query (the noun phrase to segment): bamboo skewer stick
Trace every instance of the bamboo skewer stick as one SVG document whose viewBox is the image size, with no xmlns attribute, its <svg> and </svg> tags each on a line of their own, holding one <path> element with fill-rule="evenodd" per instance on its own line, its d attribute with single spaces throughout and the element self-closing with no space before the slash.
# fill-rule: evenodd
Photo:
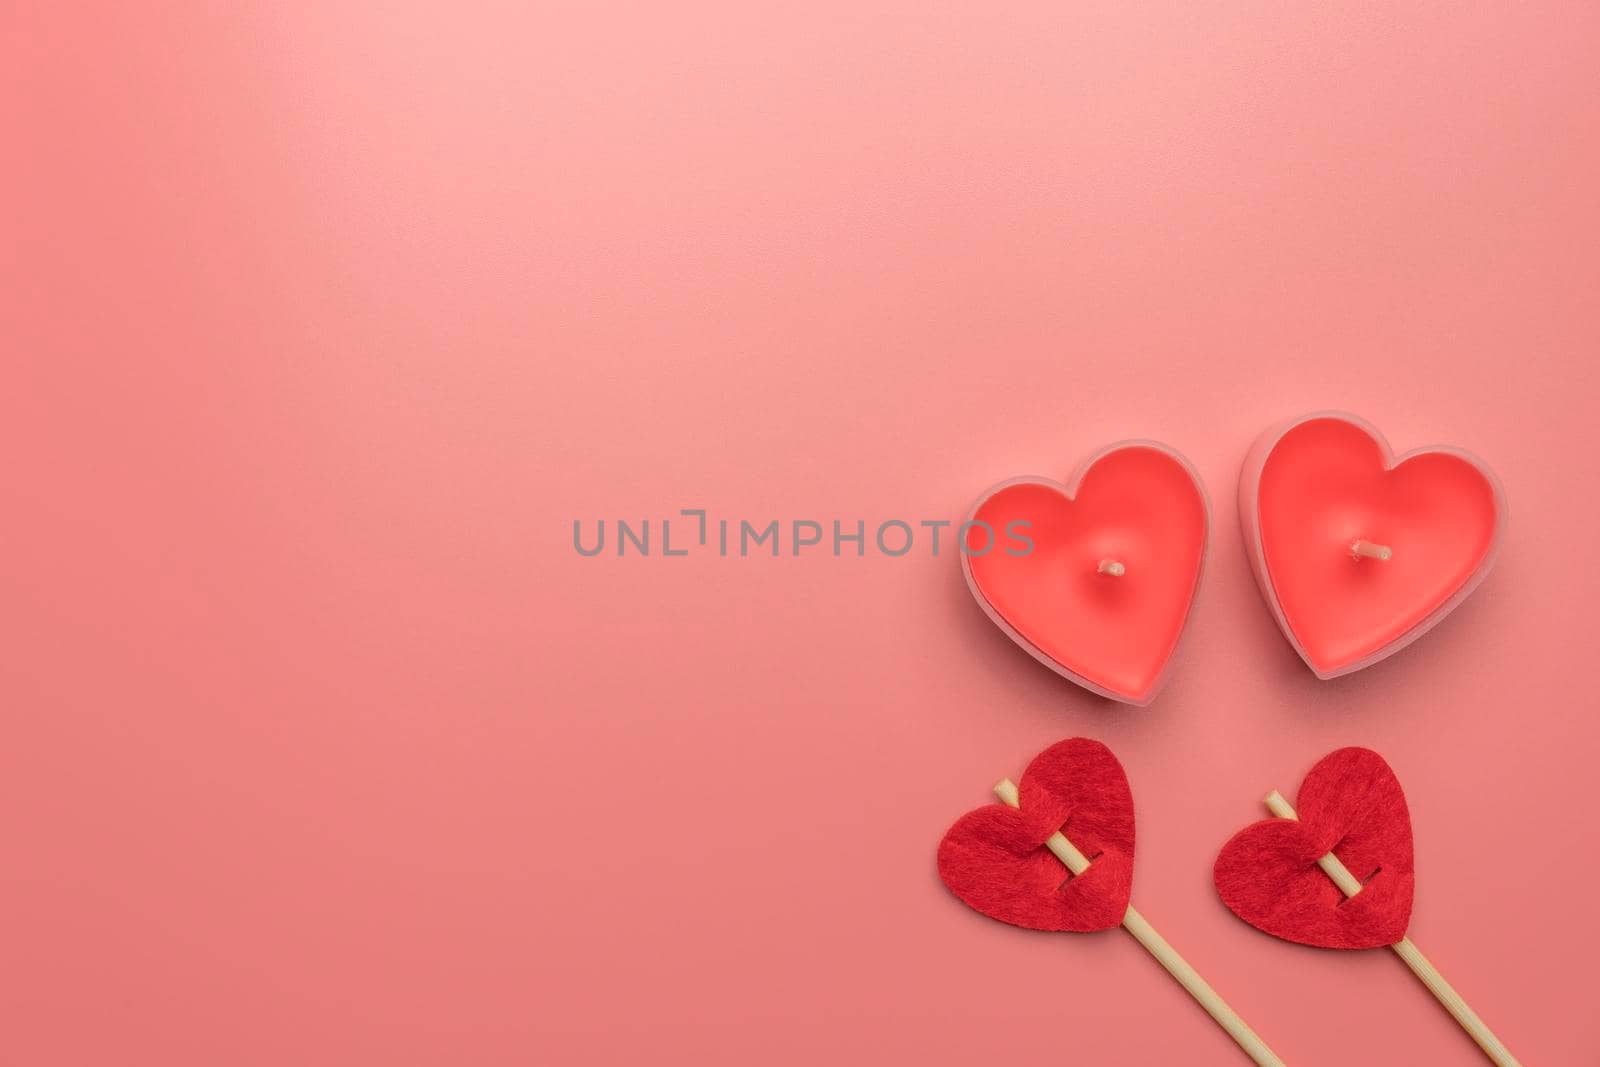
<svg viewBox="0 0 1600 1067">
<path fill-rule="evenodd" d="M 1190 994 L 1259 1067 L 1284 1067 L 1283 1063 L 1251 1028 L 1130 903 L 1121 924 Z M 1088 869 L 1091 861 L 1058 830 L 1046 842 L 1046 846 L 1076 877 Z M 1009 779 L 1002 779 L 994 788 L 995 794 L 1006 804 L 1014 808 L 1020 808 L 1020 798 L 1016 785 Z"/>
<path fill-rule="evenodd" d="M 1390 946 L 1491 1060 L 1501 1067 L 1520 1067 L 1520 1063 L 1407 936 Z M 1348 898 L 1361 891 L 1363 885 L 1331 851 L 1318 858 L 1318 864 Z M 1298 819 L 1295 810 L 1279 792 L 1274 790 L 1264 798 L 1264 804 L 1275 817 L 1287 819 Z"/>
</svg>

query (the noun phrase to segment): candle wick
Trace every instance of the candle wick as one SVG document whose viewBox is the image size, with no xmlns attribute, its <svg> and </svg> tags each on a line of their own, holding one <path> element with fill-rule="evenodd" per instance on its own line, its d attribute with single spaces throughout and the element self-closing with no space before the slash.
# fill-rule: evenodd
<svg viewBox="0 0 1600 1067">
<path fill-rule="evenodd" d="M 1387 562 L 1393 557 L 1393 551 L 1391 547 L 1370 542 L 1364 539 L 1356 539 L 1349 546 L 1352 556 L 1357 559 L 1366 558 L 1375 559 L 1381 562 Z"/>
<path fill-rule="evenodd" d="M 1097 573 L 1113 577 L 1122 577 L 1126 572 L 1126 567 L 1121 561 L 1110 559 L 1103 559 L 1098 562 Z"/>
</svg>

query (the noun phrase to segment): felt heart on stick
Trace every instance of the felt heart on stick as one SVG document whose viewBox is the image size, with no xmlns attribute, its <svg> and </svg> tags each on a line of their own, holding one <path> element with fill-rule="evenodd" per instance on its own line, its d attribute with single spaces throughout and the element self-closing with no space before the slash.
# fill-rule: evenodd
<svg viewBox="0 0 1600 1067">
<path fill-rule="evenodd" d="M 1209 508 L 1196 473 L 1181 455 L 1159 443 L 1140 441 L 1112 445 L 1090 458 L 1066 484 L 1028 476 L 996 485 L 980 498 L 963 526 L 962 567 L 976 601 L 1003 632 L 1052 670 L 1100 695 L 1134 705 L 1148 704 L 1155 696 L 1181 637 L 1200 578 L 1209 524 Z"/>
<path fill-rule="evenodd" d="M 943 837 L 937 854 L 940 876 L 955 895 L 979 912 L 1007 923 L 1036 930 L 1090 932 L 1121 925 L 1174 977 L 1260 1067 L 1283 1067 L 1282 1061 L 1130 902 L 1134 845 L 1134 822 L 1131 792 L 1121 765 L 1103 744 L 1082 738 L 1059 742 L 1036 757 L 1023 774 L 1021 787 L 1004 778 L 993 789 L 1003 803 L 976 810 L 960 818 Z"/>
<path fill-rule="evenodd" d="M 1503 494 L 1489 467 L 1463 450 L 1445 447 L 1419 449 L 1397 457 L 1375 428 L 1348 413 L 1322 412 L 1293 420 L 1263 435 L 1247 458 L 1240 480 L 1240 512 L 1247 552 L 1261 592 L 1286 638 L 1318 677 L 1328 679 L 1372 665 L 1416 640 L 1445 618 L 1486 576 L 1494 560 L 1507 512 Z"/>
<path fill-rule="evenodd" d="M 1077 737 L 1051 746 L 1029 763 L 1018 788 L 1021 809 L 995 803 L 965 814 L 947 831 L 938 849 L 939 876 L 956 896 L 977 911 L 1006 923 L 1037 930 L 1091 932 L 1121 925 L 1130 901 L 1134 850 L 1134 817 L 1131 791 L 1120 763 L 1104 744 Z M 1059 830 L 1091 861 L 1084 873 L 1073 877 L 1044 845 Z"/>
<path fill-rule="evenodd" d="M 1298 819 L 1272 818 L 1242 829 L 1223 848 L 1214 867 L 1215 886 L 1227 907 L 1251 925 L 1283 939 L 1324 948 L 1361 949 L 1394 944 L 1404 938 L 1411 911 L 1414 886 L 1413 843 L 1408 807 L 1398 780 L 1383 758 L 1369 749 L 1352 747 L 1335 751 L 1316 764 L 1303 781 L 1297 800 Z M 1348 898 L 1318 863 L 1330 851 L 1360 884 L 1359 892 Z"/>
<path fill-rule="evenodd" d="M 1262 801 L 1275 818 L 1244 828 L 1225 845 L 1214 867 L 1215 884 L 1225 904 L 1245 921 L 1280 938 L 1318 947 L 1344 949 L 1391 948 L 1498 1067 L 1519 1067 L 1519 1061 L 1406 934 L 1414 889 L 1413 845 L 1408 807 L 1397 778 L 1379 754 L 1360 747 L 1336 750 L 1315 765 L 1299 789 L 1299 811 L 1274 789 Z"/>
</svg>

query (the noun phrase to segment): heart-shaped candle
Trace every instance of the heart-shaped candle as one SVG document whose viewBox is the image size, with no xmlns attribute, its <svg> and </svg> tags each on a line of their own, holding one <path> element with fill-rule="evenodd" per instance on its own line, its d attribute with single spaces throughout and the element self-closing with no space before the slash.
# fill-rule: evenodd
<svg viewBox="0 0 1600 1067">
<path fill-rule="evenodd" d="M 1333 678 L 1376 663 L 1423 635 L 1456 607 L 1485 577 L 1494 559 L 1506 517 L 1504 497 L 1494 476 L 1482 462 L 1462 450 L 1440 447 L 1416 450 L 1397 457 L 1374 427 L 1347 413 L 1319 413 L 1296 419 L 1267 433 L 1254 445 L 1240 480 L 1240 508 L 1245 544 L 1259 587 L 1287 639 L 1319 678 Z"/>
<path fill-rule="evenodd" d="M 1184 629 L 1201 574 L 1209 523 L 1207 499 L 1193 468 L 1181 455 L 1161 444 L 1139 441 L 1114 444 L 1091 457 L 1066 484 L 1035 477 L 1015 478 L 993 487 L 979 499 L 963 528 L 962 564 L 971 592 L 991 619 L 1014 641 L 1051 669 L 1104 697 L 1140 706 L 1154 698 Z"/>
</svg>

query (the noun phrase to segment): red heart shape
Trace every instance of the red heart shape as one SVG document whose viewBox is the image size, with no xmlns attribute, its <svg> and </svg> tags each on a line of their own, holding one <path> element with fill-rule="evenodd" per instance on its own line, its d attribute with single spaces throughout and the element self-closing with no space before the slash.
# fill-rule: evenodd
<svg viewBox="0 0 1600 1067">
<path fill-rule="evenodd" d="M 981 913 L 1010 924 L 1036 930 L 1090 932 L 1120 925 L 1127 910 L 1131 893 L 1134 846 L 1134 819 L 1131 792 L 1120 762 L 1102 743 L 1077 737 L 1057 743 L 1038 755 L 1025 770 L 1019 785 L 1020 808 L 995 803 L 965 814 L 947 831 L 937 851 L 940 877 L 958 898 Z M 1044 845 L 1058 829 L 1091 861 L 1084 873 L 1074 876 Z"/>
<path fill-rule="evenodd" d="M 1185 459 L 1165 446 L 1144 441 L 1113 445 L 1091 458 L 1066 486 L 1038 478 L 1014 479 L 991 488 L 977 503 L 965 526 L 962 562 L 971 592 L 992 620 L 1019 645 L 1055 671 L 1104 697 L 1141 706 L 1154 698 L 1183 631 L 1200 578 L 1210 514 L 1198 477 Z M 1097 572 L 1098 563 L 1107 558 L 1126 565 L 1120 578 Z M 1017 551 L 1024 537 L 1033 547 L 1024 553 Z"/>
<path fill-rule="evenodd" d="M 1417 450 L 1397 458 L 1377 430 L 1356 417 L 1338 413 L 1320 413 L 1292 421 L 1268 433 L 1255 445 L 1240 482 L 1240 506 L 1247 551 L 1263 594 L 1290 643 L 1318 676 L 1326 679 L 1366 667 L 1398 651 L 1436 625 L 1482 581 L 1492 565 L 1507 510 L 1495 476 L 1475 457 L 1450 447 Z M 1394 555 L 1385 562 L 1356 558 L 1349 549 L 1357 538 L 1391 547 Z"/>
<path fill-rule="evenodd" d="M 1215 886 L 1227 907 L 1251 925 L 1283 939 L 1324 948 L 1359 949 L 1393 944 L 1404 938 L 1411 911 L 1415 879 L 1412 835 L 1408 809 L 1399 781 L 1381 756 L 1369 749 L 1341 748 L 1322 759 L 1307 775 L 1297 797 L 1297 820 L 1270 818 L 1239 831 L 1223 848 L 1214 867 Z M 1348 899 L 1316 862 L 1331 850 L 1364 887 Z"/>
</svg>

